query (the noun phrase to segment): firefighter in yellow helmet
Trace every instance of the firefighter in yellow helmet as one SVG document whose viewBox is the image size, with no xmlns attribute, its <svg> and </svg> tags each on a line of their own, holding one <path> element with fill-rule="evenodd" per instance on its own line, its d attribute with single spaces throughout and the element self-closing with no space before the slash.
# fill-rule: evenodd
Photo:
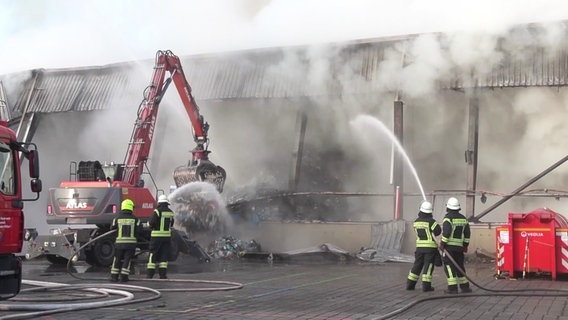
<svg viewBox="0 0 568 320">
<path fill-rule="evenodd" d="M 458 198 L 452 197 L 448 199 L 446 206 L 446 214 L 443 220 L 442 229 L 442 237 L 440 245 L 440 249 L 444 252 L 444 268 L 447 278 L 448 287 L 445 293 L 450 294 L 458 294 L 458 286 L 462 293 L 468 293 L 472 292 L 468 280 L 460 269 L 465 272 L 465 268 L 464 264 L 465 260 L 464 254 L 467 253 L 470 240 L 470 226 L 467 218 L 460 213 L 461 208 Z M 455 265 L 449 258 L 448 253 L 456 263 Z"/>
<path fill-rule="evenodd" d="M 160 195 L 158 199 L 158 204 L 149 222 L 151 230 L 151 238 L 149 250 L 150 252 L 147 268 L 147 278 L 151 279 L 155 274 L 157 266 L 160 279 L 167 279 L 167 274 L 168 260 L 171 249 L 171 229 L 174 224 L 174 215 L 169 206 L 168 198 L 164 195 Z"/>
<path fill-rule="evenodd" d="M 131 260 L 134 256 L 137 245 L 137 240 L 140 230 L 140 220 L 136 217 L 133 216 L 134 205 L 133 201 L 129 199 L 124 199 L 121 204 L 121 211 L 117 217 L 112 220 L 111 230 L 117 230 L 117 233 L 115 243 L 115 254 L 111 269 L 111 282 L 125 282 L 129 281 L 130 268 L 131 264 Z"/>
<path fill-rule="evenodd" d="M 407 278 L 406 290 L 414 290 L 417 282 L 422 273 L 422 288 L 424 292 L 435 291 L 431 284 L 436 257 L 439 257 L 438 246 L 434 237 L 441 235 L 441 227 L 432 216 L 433 208 L 431 202 L 425 201 L 421 204 L 418 214 L 418 218 L 414 221 L 413 226 L 416 236 L 416 241 L 415 260 Z"/>
</svg>

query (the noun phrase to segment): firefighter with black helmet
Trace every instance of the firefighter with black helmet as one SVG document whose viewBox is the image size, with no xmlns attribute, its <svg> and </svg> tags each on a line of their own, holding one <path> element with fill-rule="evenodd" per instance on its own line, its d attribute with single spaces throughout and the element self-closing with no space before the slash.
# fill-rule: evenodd
<svg viewBox="0 0 568 320">
<path fill-rule="evenodd" d="M 448 288 L 444 293 L 453 294 L 458 294 L 458 286 L 462 293 L 468 293 L 472 292 L 468 280 L 465 276 L 465 265 L 464 267 L 465 258 L 464 254 L 467 253 L 470 240 L 470 226 L 467 218 L 460 213 L 461 208 L 458 198 L 452 197 L 448 199 L 446 206 L 446 214 L 443 220 L 442 229 L 442 237 L 440 245 L 440 249 L 444 252 L 444 256 L 443 260 L 445 266 L 444 270 L 447 277 Z M 447 256 L 450 255 L 456 264 Z"/>
<path fill-rule="evenodd" d="M 121 204 L 121 213 L 112 221 L 111 230 L 117 230 L 117 235 L 115 241 L 115 254 L 111 268 L 111 282 L 125 282 L 129 281 L 130 268 L 131 264 L 131 260 L 134 256 L 137 245 L 137 239 L 140 227 L 140 220 L 136 217 L 133 216 L 134 205 L 133 201 L 129 199 L 124 199 Z"/>
<path fill-rule="evenodd" d="M 425 201 L 421 204 L 418 214 L 418 218 L 414 221 L 413 226 L 416 236 L 416 243 L 415 260 L 407 278 L 406 290 L 414 290 L 421 273 L 422 275 L 422 288 L 424 292 L 435 291 L 431 284 L 433 272 L 437 255 L 439 257 L 438 246 L 434 237 L 441 235 L 441 227 L 432 216 L 433 208 L 431 202 Z"/>
<path fill-rule="evenodd" d="M 155 274 L 157 266 L 160 279 L 167 279 L 168 258 L 170 254 L 171 246 L 171 229 L 174 223 L 174 215 L 172 211 L 169 207 L 169 202 L 167 196 L 161 194 L 158 199 L 158 204 L 149 222 L 151 230 L 150 252 L 149 259 L 147 266 L 147 278 L 151 279 Z"/>
</svg>

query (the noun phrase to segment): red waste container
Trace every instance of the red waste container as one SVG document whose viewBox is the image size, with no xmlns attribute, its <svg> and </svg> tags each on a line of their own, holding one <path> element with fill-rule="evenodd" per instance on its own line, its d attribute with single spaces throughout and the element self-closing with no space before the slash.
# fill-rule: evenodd
<svg viewBox="0 0 568 320">
<path fill-rule="evenodd" d="M 566 227 L 556 228 L 556 249 L 557 269 L 557 273 L 564 274 L 568 274 L 568 228 Z"/>
<path fill-rule="evenodd" d="M 496 227 L 496 272 L 499 277 L 504 273 L 510 274 L 509 273 L 512 269 L 512 256 L 505 255 L 505 251 L 509 249 L 510 244 L 510 240 L 509 225 L 505 225 Z"/>
<path fill-rule="evenodd" d="M 507 273 L 513 277 L 525 277 L 533 274 L 550 275 L 554 281 L 559 273 L 568 273 L 568 220 L 563 216 L 549 209 L 541 208 L 528 213 L 509 213 L 508 224 L 496 228 L 497 236 L 496 244 L 497 248 L 496 270 L 498 274 Z"/>
</svg>

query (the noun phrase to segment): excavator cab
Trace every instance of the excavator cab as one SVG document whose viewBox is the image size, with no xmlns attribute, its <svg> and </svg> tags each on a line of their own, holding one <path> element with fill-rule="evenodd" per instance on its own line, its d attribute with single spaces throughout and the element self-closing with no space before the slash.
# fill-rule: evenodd
<svg viewBox="0 0 568 320">
<path fill-rule="evenodd" d="M 177 167 L 174 171 L 174 179 L 175 183 L 178 188 L 186 184 L 197 181 L 208 182 L 214 185 L 219 193 L 222 193 L 226 177 L 226 171 L 221 167 L 214 164 L 210 161 L 205 159 L 201 159 L 196 161 L 190 161 L 187 166 L 183 166 Z"/>
<path fill-rule="evenodd" d="M 122 175 L 124 165 L 113 163 L 115 162 L 106 162 L 102 163 L 98 161 L 80 161 L 76 169 L 76 173 L 77 181 L 107 181 L 111 182 L 117 180 L 119 180 Z M 72 162 L 71 169 L 73 166 L 74 162 Z"/>
</svg>

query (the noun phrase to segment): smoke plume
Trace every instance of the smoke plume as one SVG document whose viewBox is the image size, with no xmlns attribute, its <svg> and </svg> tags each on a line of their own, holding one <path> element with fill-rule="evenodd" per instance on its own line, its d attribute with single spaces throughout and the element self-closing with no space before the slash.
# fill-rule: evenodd
<svg viewBox="0 0 568 320">
<path fill-rule="evenodd" d="M 266 81 L 274 77 L 293 83 L 308 83 L 303 98 L 276 97 L 270 101 L 262 100 L 232 102 L 231 108 L 222 107 L 223 101 L 199 101 L 199 92 L 194 92 L 205 118 L 211 125 L 211 160 L 228 171 L 227 194 L 261 181 L 276 189 L 288 188 L 290 180 L 291 154 L 294 150 L 297 110 L 308 114 L 304 170 L 299 185 L 302 189 L 340 191 L 388 193 L 394 189 L 389 180 L 392 142 L 354 129 L 350 124 L 359 114 L 370 114 L 392 129 L 392 101 L 398 97 L 405 102 L 404 146 L 427 192 L 464 189 L 465 166 L 463 156 L 467 143 L 467 113 L 468 93 L 440 90 L 454 75 L 462 79 L 464 88 L 490 76 L 493 69 L 508 59 L 528 61 L 527 49 L 538 44 L 549 58 L 563 48 L 564 26 L 554 21 L 568 18 L 568 6 L 562 1 L 478 1 L 469 3 L 445 1 L 292 1 L 288 0 L 226 1 L 117 1 L 105 0 L 97 2 L 12 0 L 0 4 L 0 60 L 6 61 L 0 68 L 0 74 L 37 68 L 75 67 L 151 59 L 158 49 L 170 49 L 179 56 L 256 48 L 309 45 L 307 51 L 296 47 L 283 50 L 281 59 L 270 68 Z M 562 142 L 567 133 L 563 125 L 567 97 L 565 90 L 531 88 L 488 91 L 481 93 L 478 188 L 506 193 L 562 157 Z M 143 64 L 138 72 L 140 81 L 128 95 L 128 103 L 93 115 L 65 114 L 46 115 L 36 134 L 37 144 L 48 146 L 42 154 L 44 186 L 55 185 L 67 176 L 67 166 L 60 159 L 86 160 L 107 158 L 122 161 L 143 87 L 148 83 L 151 66 Z M 169 93 L 163 100 L 152 155 L 147 164 L 157 177 L 158 188 L 169 189 L 172 168 L 187 163 L 193 145 L 190 126 L 176 96 Z M 416 35 L 385 50 L 374 79 L 367 79 L 359 73 L 361 58 L 345 55 L 340 42 L 407 35 Z M 378 198 L 348 199 L 349 212 L 333 212 L 336 219 L 384 220 L 392 217 L 392 198 Z M 503 220 L 508 210 L 528 210 L 538 206 L 548 206 L 559 211 L 566 210 L 563 200 L 512 201 L 491 219 Z M 534 185 L 562 189 L 566 181 L 563 168 Z M 405 185 L 407 193 L 421 193 L 414 179 L 406 170 Z M 516 25 L 527 22 L 544 22 L 540 34 Z M 410 216 L 420 204 L 421 196 L 408 198 L 405 204 Z M 357 91 L 358 86 L 373 81 L 373 93 Z M 43 200 L 36 211 L 42 219 L 45 204 Z M 437 212 L 442 212 L 442 199 L 435 202 Z M 343 203 L 326 206 L 344 209 Z"/>
</svg>

